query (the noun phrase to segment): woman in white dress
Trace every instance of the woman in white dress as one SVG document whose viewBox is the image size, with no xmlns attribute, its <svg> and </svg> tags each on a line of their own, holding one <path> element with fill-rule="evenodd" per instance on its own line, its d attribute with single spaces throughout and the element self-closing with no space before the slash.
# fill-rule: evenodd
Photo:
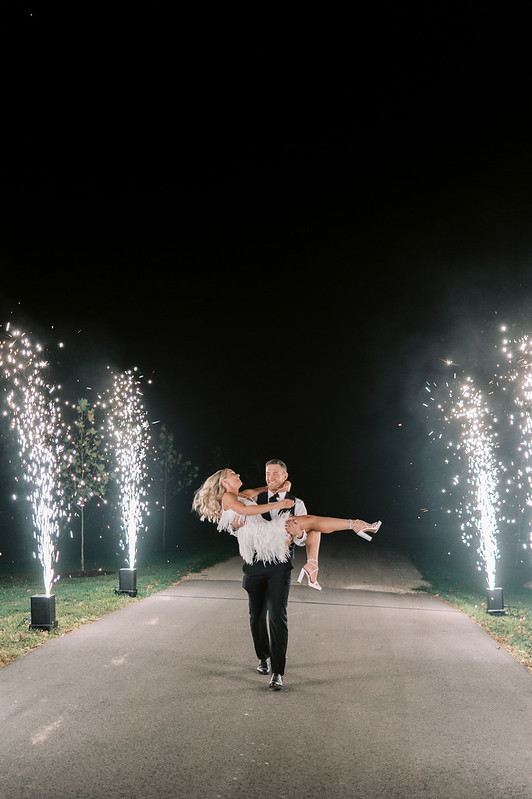
<svg viewBox="0 0 532 799">
<path fill-rule="evenodd" d="M 211 475 L 195 493 L 192 507 L 202 519 L 218 524 L 218 530 L 226 530 L 237 537 L 241 556 L 247 564 L 258 560 L 275 563 L 289 561 L 291 541 L 306 532 L 307 562 L 300 572 L 298 583 L 306 574 L 308 586 L 321 590 L 316 578 L 312 579 L 318 568 L 313 569 L 313 562 L 317 566 L 319 538 L 313 531 L 325 534 L 349 529 L 371 541 L 369 533 L 375 534 L 381 525 L 381 521 L 370 524 L 363 521 L 311 515 L 285 517 L 281 515 L 270 522 L 261 517 L 265 510 L 264 505 L 258 505 L 253 500 L 262 489 L 240 491 L 242 484 L 240 477 L 233 469 L 225 468 Z M 283 510 L 293 507 L 293 500 L 284 499 L 268 505 L 269 509 Z M 235 529 L 233 523 L 243 521 L 243 525 Z"/>
</svg>

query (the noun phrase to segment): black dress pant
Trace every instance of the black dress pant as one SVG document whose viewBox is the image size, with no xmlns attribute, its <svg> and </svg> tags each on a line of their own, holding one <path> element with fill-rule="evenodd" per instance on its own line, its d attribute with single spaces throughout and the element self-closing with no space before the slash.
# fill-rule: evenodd
<svg viewBox="0 0 532 799">
<path fill-rule="evenodd" d="M 287 605 L 290 586 L 292 566 L 291 562 L 279 564 L 265 564 L 261 562 L 250 565 L 244 564 L 243 588 L 248 592 L 250 624 L 252 637 L 256 654 L 259 659 L 270 658 L 272 672 L 284 675 L 288 638 Z"/>
</svg>

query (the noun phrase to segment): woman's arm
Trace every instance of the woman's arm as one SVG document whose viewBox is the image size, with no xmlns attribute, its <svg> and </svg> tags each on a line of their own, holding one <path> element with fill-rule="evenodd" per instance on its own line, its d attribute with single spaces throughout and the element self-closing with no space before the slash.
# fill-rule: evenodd
<svg viewBox="0 0 532 799">
<path fill-rule="evenodd" d="M 223 495 L 222 502 L 223 509 L 231 509 L 240 515 L 249 516 L 261 515 L 269 510 L 274 509 L 278 510 L 291 508 L 294 504 L 293 500 L 286 499 L 264 505 L 245 505 L 238 500 L 237 495 L 231 492 L 227 492 Z"/>
<path fill-rule="evenodd" d="M 249 499 L 255 499 L 258 495 L 267 491 L 267 486 L 253 489 L 247 489 L 243 491 L 239 492 L 239 496 Z"/>
<path fill-rule="evenodd" d="M 259 488 L 249 489 L 239 492 L 239 496 L 249 499 L 254 499 L 260 494 L 268 491 L 268 487 L 264 486 Z M 291 492 L 291 483 L 288 479 L 278 489 L 277 493 L 287 492 Z"/>
</svg>

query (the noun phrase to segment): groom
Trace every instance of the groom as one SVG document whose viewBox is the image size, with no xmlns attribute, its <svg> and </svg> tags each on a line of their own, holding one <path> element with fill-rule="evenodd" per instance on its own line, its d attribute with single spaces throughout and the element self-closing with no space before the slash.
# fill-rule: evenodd
<svg viewBox="0 0 532 799">
<path fill-rule="evenodd" d="M 283 687 L 283 678 L 285 667 L 288 638 L 287 605 L 291 579 L 293 548 L 293 543 L 290 548 L 290 560 L 283 563 L 265 563 L 261 561 L 243 565 L 243 586 L 248 594 L 251 633 L 256 654 L 259 659 L 257 670 L 260 674 L 268 674 L 270 659 L 272 675 L 269 686 L 276 691 Z M 281 460 L 275 459 L 266 462 L 266 476 L 267 490 L 257 496 L 256 500 L 259 505 L 285 498 L 293 499 L 295 503 L 291 510 L 264 512 L 263 517 L 269 521 L 280 513 L 295 515 L 306 515 L 307 511 L 303 501 L 284 491 L 278 491 L 288 479 L 287 465 Z M 304 546 L 306 534 L 294 542 Z"/>
</svg>

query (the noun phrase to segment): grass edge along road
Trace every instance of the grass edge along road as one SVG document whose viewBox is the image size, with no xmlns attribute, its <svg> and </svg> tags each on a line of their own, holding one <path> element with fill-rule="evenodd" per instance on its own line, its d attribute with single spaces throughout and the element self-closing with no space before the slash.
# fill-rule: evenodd
<svg viewBox="0 0 532 799">
<path fill-rule="evenodd" d="M 62 577 L 54 586 L 58 627 L 54 630 L 29 630 L 30 612 L 30 595 L 42 593 L 42 579 L 37 575 L 0 574 L 0 668 L 48 641 L 94 621 L 127 605 L 170 587 L 189 574 L 201 571 L 234 555 L 234 548 L 222 543 L 205 551 L 184 551 L 153 555 L 147 563 L 137 567 L 137 597 L 113 593 L 118 581 L 118 569 L 114 566 L 114 572 L 82 577 Z M 417 567 L 432 587 L 420 589 L 434 595 L 465 613 L 511 653 L 514 658 L 532 672 L 532 590 L 523 587 L 523 580 L 514 580 L 504 588 L 505 616 L 493 616 L 487 613 L 486 593 L 465 574 L 457 574 L 456 570 L 442 569 L 423 563 Z"/>
<path fill-rule="evenodd" d="M 131 597 L 126 594 L 116 594 L 114 590 L 119 580 L 118 569 L 115 564 L 110 572 L 106 566 L 102 566 L 100 571 L 91 564 L 86 568 L 90 576 L 77 576 L 69 577 L 67 573 L 75 573 L 75 566 L 69 571 L 65 565 L 62 571 L 63 575 L 53 587 L 58 628 L 50 630 L 29 629 L 31 596 L 43 593 L 42 578 L 37 571 L 30 574 L 0 573 L 0 668 L 50 640 L 69 633 L 108 614 L 174 585 L 189 574 L 199 572 L 234 555 L 234 549 L 222 544 L 207 551 L 191 550 L 157 554 L 150 557 L 146 564 L 137 566 L 137 597 Z"/>
<path fill-rule="evenodd" d="M 436 596 L 459 610 L 468 616 L 480 626 L 518 661 L 532 673 L 532 590 L 525 588 L 522 580 L 514 579 L 505 586 L 503 592 L 505 615 L 493 615 L 487 612 L 487 593 L 466 575 L 449 574 L 447 570 L 418 565 L 418 568 L 431 587 L 418 589 Z"/>
</svg>

